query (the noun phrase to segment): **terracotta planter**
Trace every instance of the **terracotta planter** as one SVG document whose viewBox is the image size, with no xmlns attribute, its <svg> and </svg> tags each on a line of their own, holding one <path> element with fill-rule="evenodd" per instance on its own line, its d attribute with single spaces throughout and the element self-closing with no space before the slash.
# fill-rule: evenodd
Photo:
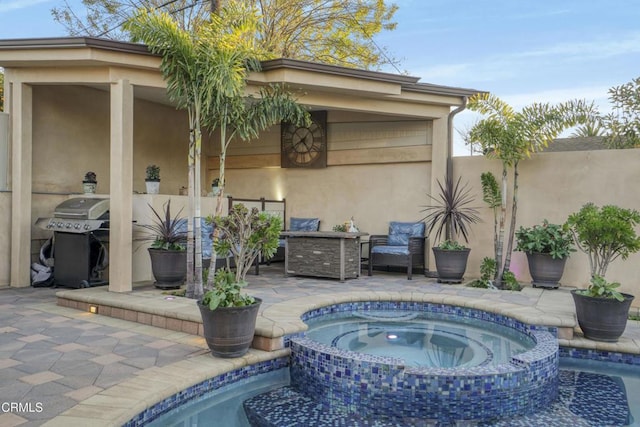
<svg viewBox="0 0 640 427">
<path fill-rule="evenodd" d="M 204 336 L 213 356 L 224 358 L 230 358 L 239 357 L 245 354 L 251 346 L 255 331 L 256 319 L 262 300 L 256 297 L 256 303 L 249 306 L 239 307 L 219 307 L 213 311 L 203 305 L 198 300 L 198 306 L 200 310 L 203 322 Z"/>
<path fill-rule="evenodd" d="M 186 277 L 186 251 L 165 250 L 149 248 L 148 250 L 150 255 L 152 266 L 152 271 L 156 282 L 154 283 L 157 288 L 164 289 L 173 289 L 178 288 L 183 284 Z"/>
<path fill-rule="evenodd" d="M 608 342 L 616 342 L 625 330 L 630 306 L 634 296 L 623 293 L 624 299 L 622 302 L 612 298 L 600 298 L 587 296 L 579 294 L 576 289 L 572 293 L 576 309 L 576 314 L 579 325 L 583 332 L 585 337 L 592 340 Z"/>
<path fill-rule="evenodd" d="M 443 283 L 461 283 L 466 269 L 468 256 L 470 252 L 469 248 L 461 250 L 443 250 L 434 246 L 433 250 L 437 273 L 438 273 L 438 282 Z"/>
<path fill-rule="evenodd" d="M 529 266 L 529 271 L 532 278 L 532 283 L 533 287 L 553 288 L 558 288 L 560 280 L 563 274 L 567 258 L 557 259 L 552 258 L 550 254 L 544 253 L 527 253 L 527 257 Z"/>
</svg>

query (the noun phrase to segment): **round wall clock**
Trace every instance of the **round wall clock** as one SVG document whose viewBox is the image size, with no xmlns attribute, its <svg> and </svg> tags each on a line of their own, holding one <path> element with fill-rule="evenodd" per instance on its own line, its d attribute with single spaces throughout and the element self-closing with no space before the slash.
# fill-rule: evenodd
<svg viewBox="0 0 640 427">
<path fill-rule="evenodd" d="M 301 168 L 305 167 L 316 168 L 326 167 L 326 136 L 325 132 L 326 112 L 312 112 L 312 123 L 307 127 L 302 127 L 287 123 L 282 123 L 281 140 L 282 147 L 281 154 L 281 163 L 282 167 L 296 168 Z M 318 117 L 319 113 L 325 113 L 322 117 Z"/>
</svg>

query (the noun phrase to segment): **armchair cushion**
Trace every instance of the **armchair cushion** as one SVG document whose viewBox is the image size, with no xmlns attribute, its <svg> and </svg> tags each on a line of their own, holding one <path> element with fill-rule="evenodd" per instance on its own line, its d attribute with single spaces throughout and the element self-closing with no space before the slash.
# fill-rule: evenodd
<svg viewBox="0 0 640 427">
<path fill-rule="evenodd" d="M 319 218 L 304 218 L 290 217 L 290 224 L 289 231 L 318 231 L 320 222 Z"/>
<path fill-rule="evenodd" d="M 410 251 L 408 245 L 406 246 L 375 246 L 371 249 L 371 253 L 376 254 L 401 255 L 410 255 Z"/>
<path fill-rule="evenodd" d="M 410 237 L 423 237 L 425 232 L 425 222 L 399 222 L 391 221 L 389 227 L 388 245 L 393 246 L 408 246 Z"/>
</svg>

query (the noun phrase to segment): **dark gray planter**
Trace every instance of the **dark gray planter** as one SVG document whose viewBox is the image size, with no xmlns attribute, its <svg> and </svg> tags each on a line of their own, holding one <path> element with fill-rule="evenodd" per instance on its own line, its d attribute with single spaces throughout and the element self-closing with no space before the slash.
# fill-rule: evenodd
<svg viewBox="0 0 640 427">
<path fill-rule="evenodd" d="M 529 271 L 532 278 L 532 287 L 554 288 L 554 289 L 558 288 L 560 279 L 562 278 L 567 258 L 555 259 L 548 253 L 527 253 L 527 257 L 529 266 Z"/>
<path fill-rule="evenodd" d="M 625 299 L 621 302 L 612 298 L 600 298 L 587 296 L 579 294 L 575 289 L 572 293 L 576 310 L 576 314 L 579 325 L 583 332 L 585 337 L 592 340 L 608 342 L 616 342 L 625 330 L 630 306 L 634 296 L 622 293 Z"/>
<path fill-rule="evenodd" d="M 224 358 L 230 358 L 239 357 L 245 354 L 251 346 L 255 331 L 256 319 L 262 300 L 255 297 L 256 303 L 249 306 L 241 307 L 219 307 L 213 311 L 203 305 L 198 300 L 198 306 L 200 310 L 203 322 L 204 336 L 213 356 Z"/>
<path fill-rule="evenodd" d="M 156 281 L 154 284 L 157 288 L 164 289 L 174 289 L 178 288 L 183 284 L 186 277 L 186 251 L 165 250 L 149 248 L 148 250 L 150 255 L 152 267 L 152 272 Z"/>
<path fill-rule="evenodd" d="M 469 248 L 461 250 L 443 250 L 437 247 L 432 247 L 438 276 L 438 282 L 443 283 L 461 283 L 466 269 L 468 257 L 470 252 Z"/>
</svg>

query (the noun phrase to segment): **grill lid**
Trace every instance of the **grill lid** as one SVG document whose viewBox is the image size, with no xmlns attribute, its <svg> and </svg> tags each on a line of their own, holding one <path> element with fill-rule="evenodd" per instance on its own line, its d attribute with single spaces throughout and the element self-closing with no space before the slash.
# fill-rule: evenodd
<svg viewBox="0 0 640 427">
<path fill-rule="evenodd" d="M 98 219 L 108 212 L 109 208 L 109 199 L 89 198 L 73 198 L 65 201 L 56 206 L 54 213 L 54 217 L 59 218 L 89 219 L 88 220 Z"/>
</svg>

